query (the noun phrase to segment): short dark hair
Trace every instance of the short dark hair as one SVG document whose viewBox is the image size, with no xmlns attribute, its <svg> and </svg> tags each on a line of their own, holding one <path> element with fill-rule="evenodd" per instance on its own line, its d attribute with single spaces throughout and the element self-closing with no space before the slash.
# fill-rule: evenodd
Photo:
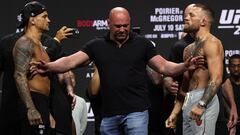
<svg viewBox="0 0 240 135">
<path fill-rule="evenodd" d="M 214 9 L 212 9 L 209 7 L 205 5 L 200 3 L 196 3 L 194 6 L 194 7 L 198 7 L 205 11 L 210 20 L 211 25 L 214 21 L 215 15 L 215 14 L 213 10 Z"/>
<path fill-rule="evenodd" d="M 236 54 L 232 55 L 229 59 L 229 65 L 232 60 L 233 59 L 240 59 L 240 54 Z"/>
</svg>

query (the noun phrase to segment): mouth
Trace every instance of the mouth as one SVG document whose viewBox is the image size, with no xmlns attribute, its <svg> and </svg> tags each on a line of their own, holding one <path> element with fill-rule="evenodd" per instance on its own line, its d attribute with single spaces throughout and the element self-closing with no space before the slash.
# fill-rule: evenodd
<svg viewBox="0 0 240 135">
<path fill-rule="evenodd" d="M 117 36 L 120 37 L 125 37 L 127 35 L 124 33 L 118 33 Z"/>
</svg>

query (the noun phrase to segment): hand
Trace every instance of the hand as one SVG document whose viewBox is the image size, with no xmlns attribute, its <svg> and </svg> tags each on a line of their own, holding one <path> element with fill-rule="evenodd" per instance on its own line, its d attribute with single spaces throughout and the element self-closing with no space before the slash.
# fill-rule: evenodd
<svg viewBox="0 0 240 135">
<path fill-rule="evenodd" d="M 234 128 L 229 129 L 229 135 L 236 135 L 236 126 L 232 127 Z"/>
<path fill-rule="evenodd" d="M 63 26 L 62 28 L 58 30 L 55 36 L 55 39 L 56 37 L 59 41 L 60 42 L 64 39 L 68 38 L 66 37 L 73 34 L 72 33 L 71 31 L 73 30 L 70 28 L 65 27 L 67 26 Z"/>
<path fill-rule="evenodd" d="M 165 122 L 166 129 L 167 128 L 175 128 L 176 126 L 177 118 L 177 114 L 174 114 L 172 113 Z"/>
<path fill-rule="evenodd" d="M 52 115 L 50 113 L 49 117 L 50 123 L 50 127 L 53 129 L 57 128 L 56 127 L 56 122 Z"/>
<path fill-rule="evenodd" d="M 42 74 L 46 74 L 44 73 L 48 72 L 48 67 L 46 62 L 42 60 L 38 61 L 34 61 L 30 62 L 30 72 L 31 76 L 33 76 L 38 73 Z"/>
<path fill-rule="evenodd" d="M 73 110 L 76 104 L 76 97 L 74 93 L 72 92 L 68 92 L 69 102 L 70 100 L 72 110 Z"/>
<path fill-rule="evenodd" d="M 238 115 L 237 111 L 236 106 L 235 107 L 231 107 L 229 115 L 229 120 L 227 124 L 228 130 L 229 130 L 235 126 L 236 126 L 236 125 L 238 121 Z"/>
<path fill-rule="evenodd" d="M 29 81 L 30 80 L 37 74 L 38 74 L 37 69 L 38 68 L 34 65 L 30 65 L 28 76 Z"/>
<path fill-rule="evenodd" d="M 200 121 L 201 123 L 201 117 L 203 114 L 205 110 L 205 108 L 200 107 L 197 105 L 193 106 L 193 107 L 189 115 L 189 116 L 192 120 L 196 120 L 196 123 L 198 126 Z"/>
<path fill-rule="evenodd" d="M 43 123 L 40 113 L 34 108 L 30 109 L 27 110 L 27 114 L 30 125 L 38 125 L 42 123 Z"/>
<path fill-rule="evenodd" d="M 188 70 L 194 70 L 198 68 L 203 68 L 203 69 L 207 68 L 203 65 L 205 65 L 205 60 L 203 56 L 195 56 L 197 57 L 192 57 L 188 58 L 185 62 L 185 65 Z"/>
</svg>

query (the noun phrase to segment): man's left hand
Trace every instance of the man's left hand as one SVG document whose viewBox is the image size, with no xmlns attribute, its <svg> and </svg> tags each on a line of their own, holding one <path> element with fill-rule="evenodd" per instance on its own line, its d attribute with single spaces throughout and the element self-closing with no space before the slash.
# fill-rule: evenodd
<svg viewBox="0 0 240 135">
<path fill-rule="evenodd" d="M 68 92 L 69 102 L 70 100 L 72 111 L 74 109 L 76 102 L 76 97 L 74 93 L 72 92 Z"/>
<path fill-rule="evenodd" d="M 189 115 L 189 116 L 192 120 L 196 120 L 196 122 L 201 120 L 201 116 L 202 116 L 205 110 L 205 108 L 201 108 L 196 105 L 194 106 L 193 107 Z"/>
<path fill-rule="evenodd" d="M 194 70 L 198 68 L 207 68 L 203 65 L 205 65 L 205 60 L 203 56 L 195 56 L 197 57 L 192 57 L 188 58 L 185 62 L 185 65 L 188 70 Z"/>
</svg>

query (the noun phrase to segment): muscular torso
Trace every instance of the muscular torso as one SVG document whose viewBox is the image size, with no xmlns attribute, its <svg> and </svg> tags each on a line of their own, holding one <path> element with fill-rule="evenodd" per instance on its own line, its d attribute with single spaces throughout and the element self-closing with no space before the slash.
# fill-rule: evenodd
<svg viewBox="0 0 240 135">
<path fill-rule="evenodd" d="M 193 71 L 189 71 L 188 73 L 189 83 L 189 87 L 188 91 L 190 91 L 199 88 L 206 88 L 208 84 L 209 78 L 209 74 L 207 68 L 199 68 Z M 205 58 L 204 50 L 204 46 L 206 43 L 206 41 L 195 41 L 195 42 L 186 47 L 184 51 L 183 58 L 184 61 L 191 56 L 204 56 Z"/>
<path fill-rule="evenodd" d="M 35 91 L 41 93 L 45 95 L 49 95 L 50 89 L 50 81 L 48 76 L 46 75 L 42 75 L 38 74 L 36 75 L 32 78 L 28 78 L 28 84 L 31 91 Z M 43 48 L 41 43 L 39 41 L 39 44 L 36 44 L 33 49 L 33 53 L 31 61 L 36 61 L 43 60 L 47 62 L 51 61 L 50 60 L 47 53 L 46 52 L 44 48 Z"/>
<path fill-rule="evenodd" d="M 49 95 L 50 91 L 50 81 L 47 75 L 43 75 L 37 74 L 35 76 L 31 76 L 30 70 L 30 65 L 29 65 L 31 61 L 36 61 L 43 60 L 47 62 L 51 61 L 50 60 L 46 52 L 42 46 L 40 41 L 36 39 L 30 38 L 25 35 L 21 37 L 20 37 L 16 43 L 16 44 L 13 50 L 13 54 L 15 66 L 15 77 L 17 85 L 19 90 L 23 92 L 23 95 L 25 95 L 24 93 L 29 90 L 44 94 L 45 95 Z"/>
</svg>

